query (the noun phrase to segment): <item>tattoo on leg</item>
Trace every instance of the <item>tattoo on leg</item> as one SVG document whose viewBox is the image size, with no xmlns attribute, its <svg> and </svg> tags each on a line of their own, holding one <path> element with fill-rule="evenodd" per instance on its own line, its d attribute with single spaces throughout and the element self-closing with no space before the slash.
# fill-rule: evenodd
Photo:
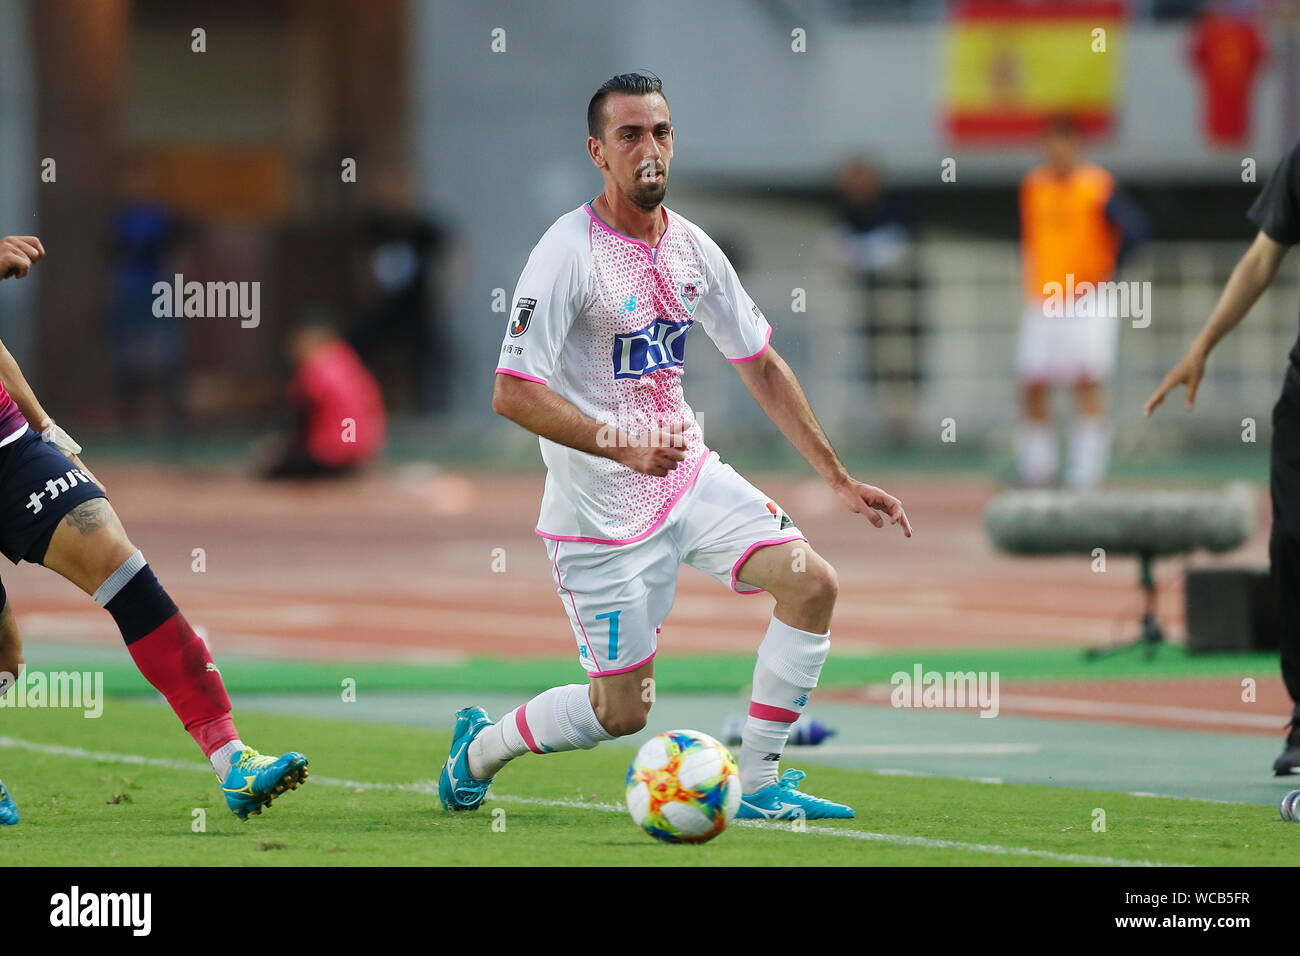
<svg viewBox="0 0 1300 956">
<path fill-rule="evenodd" d="M 114 514 L 107 500 L 103 498 L 94 498 L 74 507 L 63 519 L 65 523 L 75 528 L 84 535 L 89 534 L 107 525 L 112 519 Z"/>
</svg>

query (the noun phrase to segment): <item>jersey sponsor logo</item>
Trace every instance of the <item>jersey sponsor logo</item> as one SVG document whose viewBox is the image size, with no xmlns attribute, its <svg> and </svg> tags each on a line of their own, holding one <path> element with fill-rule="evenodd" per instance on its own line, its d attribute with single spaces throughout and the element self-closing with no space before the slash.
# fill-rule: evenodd
<svg viewBox="0 0 1300 956">
<path fill-rule="evenodd" d="M 631 333 L 615 336 L 612 354 L 614 378 L 618 379 L 639 378 L 650 372 L 669 367 L 684 365 L 684 351 L 688 332 L 694 321 L 674 322 L 664 318 L 658 318 L 643 328 Z"/>
<path fill-rule="evenodd" d="M 509 325 L 509 336 L 516 337 L 522 335 L 528 328 L 537 303 L 535 299 L 522 297 L 516 303 L 515 312 Z"/>
<path fill-rule="evenodd" d="M 684 282 L 679 285 L 679 297 L 684 307 L 688 313 L 693 315 L 700 299 L 701 293 L 697 283 L 693 282 Z"/>
<path fill-rule="evenodd" d="M 636 311 L 637 305 L 637 296 L 634 293 L 627 298 L 622 309 L 626 312 L 632 312 Z"/>
<path fill-rule="evenodd" d="M 765 318 L 761 310 L 756 304 L 751 304 L 751 319 L 756 327 L 761 325 Z"/>
</svg>

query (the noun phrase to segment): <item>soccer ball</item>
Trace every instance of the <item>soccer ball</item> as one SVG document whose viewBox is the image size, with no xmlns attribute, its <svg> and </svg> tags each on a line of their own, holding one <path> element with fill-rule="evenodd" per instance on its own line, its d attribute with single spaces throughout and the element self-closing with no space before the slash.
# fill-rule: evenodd
<svg viewBox="0 0 1300 956">
<path fill-rule="evenodd" d="M 628 768 L 626 779 L 626 802 L 633 820 L 651 836 L 670 843 L 703 843 L 718 835 L 735 816 L 741 800 L 741 788 L 736 759 L 720 742 L 707 734 L 690 730 L 675 730 L 658 735 L 642 745 Z"/>
</svg>

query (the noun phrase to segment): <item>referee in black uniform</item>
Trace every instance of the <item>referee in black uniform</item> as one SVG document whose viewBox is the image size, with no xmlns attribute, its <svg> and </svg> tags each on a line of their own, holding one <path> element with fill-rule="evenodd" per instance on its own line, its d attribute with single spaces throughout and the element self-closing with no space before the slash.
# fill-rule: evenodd
<svg viewBox="0 0 1300 956">
<path fill-rule="evenodd" d="M 1273 516 L 1270 540 L 1271 573 L 1281 619 L 1281 671 L 1294 707 L 1284 750 L 1273 765 L 1276 776 L 1300 772 L 1300 339 L 1289 354 L 1282 393 L 1273 411 L 1270 481 Z M 1180 384 L 1187 386 L 1186 407 L 1191 410 L 1210 350 L 1237 325 L 1272 281 L 1286 253 L 1300 241 L 1300 142 L 1293 146 L 1247 213 L 1260 232 L 1234 269 L 1213 312 L 1181 361 L 1173 368 L 1145 405 L 1149 416 L 1171 389 Z"/>
</svg>

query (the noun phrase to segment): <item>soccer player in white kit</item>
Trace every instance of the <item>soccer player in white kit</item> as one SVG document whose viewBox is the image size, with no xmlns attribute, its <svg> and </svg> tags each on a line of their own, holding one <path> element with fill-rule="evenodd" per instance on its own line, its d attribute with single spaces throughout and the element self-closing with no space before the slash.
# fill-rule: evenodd
<svg viewBox="0 0 1300 956">
<path fill-rule="evenodd" d="M 849 476 L 819 426 L 792 371 L 769 344 L 771 329 L 719 247 L 696 225 L 663 207 L 675 139 L 669 109 L 657 77 L 627 73 L 606 81 L 589 101 L 587 152 L 605 180 L 601 196 L 556 220 L 534 249 L 519 281 L 496 373 L 493 409 L 538 435 L 548 471 L 537 532 L 544 540 L 556 589 L 570 620 L 589 682 L 549 689 L 493 723 L 480 706 L 458 711 L 451 750 L 440 776 L 440 800 L 448 810 L 477 809 L 495 775 L 514 757 L 581 749 L 643 730 L 654 696 L 652 682 L 657 633 L 673 602 L 681 562 L 705 571 L 739 594 L 770 593 L 777 602 L 758 654 L 739 762 L 743 796 L 739 816 L 766 819 L 852 817 L 852 808 L 799 791 L 803 773 L 793 769 L 778 778 L 778 760 L 827 658 L 837 576 L 780 507 L 709 450 L 681 388 L 688 333 L 697 322 L 736 369 L 759 404 L 850 510 L 864 515 L 879 529 L 887 520 L 912 534 L 900 501 Z"/>
</svg>

